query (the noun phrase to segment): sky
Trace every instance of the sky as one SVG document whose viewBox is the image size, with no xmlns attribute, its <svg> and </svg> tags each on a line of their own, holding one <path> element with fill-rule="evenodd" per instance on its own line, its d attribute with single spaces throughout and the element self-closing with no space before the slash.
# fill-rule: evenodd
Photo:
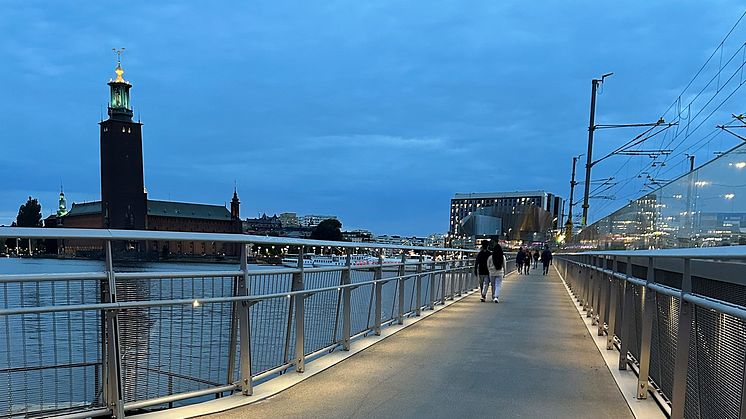
<svg viewBox="0 0 746 419">
<path fill-rule="evenodd" d="M 586 150 L 591 79 L 613 71 L 598 97 L 597 123 L 652 123 L 662 116 L 681 123 L 652 139 L 645 146 L 676 149 L 662 158 L 668 165 L 651 167 L 651 157 L 613 157 L 594 167 L 593 180 L 614 176 L 614 185 L 593 184 L 599 195 L 614 198 L 591 200 L 591 220 L 603 216 L 643 193 L 645 177 L 636 174 L 654 168 L 656 177 L 674 178 L 686 169 L 685 150 L 696 151 L 698 164 L 741 141 L 723 132 L 705 136 L 733 113 L 743 113 L 742 71 L 746 21 L 740 24 L 720 47 L 721 41 L 745 10 L 738 1 L 631 1 L 614 4 L 591 1 L 387 0 L 159 2 L 0 1 L 0 198 L 0 224 L 10 224 L 29 195 L 40 199 L 45 217 L 56 209 L 61 182 L 70 204 L 100 198 L 98 121 L 105 115 L 109 80 L 117 63 L 112 48 L 126 47 L 122 62 L 136 115 L 143 123 L 145 182 L 150 198 L 222 204 L 229 202 L 235 181 L 242 202 L 241 217 L 287 212 L 339 215 L 345 229 L 364 228 L 379 234 L 424 235 L 448 230 L 450 200 L 455 193 L 544 189 L 567 198 L 572 157 Z M 602 156 L 641 132 L 632 129 L 597 131 L 594 157 Z"/>
</svg>

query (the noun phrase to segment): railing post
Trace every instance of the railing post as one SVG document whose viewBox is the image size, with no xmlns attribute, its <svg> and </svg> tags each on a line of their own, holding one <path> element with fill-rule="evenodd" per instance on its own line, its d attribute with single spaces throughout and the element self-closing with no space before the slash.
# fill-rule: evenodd
<svg viewBox="0 0 746 419">
<path fill-rule="evenodd" d="M 615 275 L 618 269 L 618 263 L 617 256 L 614 256 L 612 260 L 612 267 L 611 269 L 612 273 L 609 278 L 610 296 L 609 303 L 609 313 L 607 335 L 607 341 L 606 350 L 613 350 L 614 339 L 616 328 L 617 313 L 619 297 L 619 288 L 618 281 Z"/>
<path fill-rule="evenodd" d="M 448 265 L 447 258 L 447 253 L 443 257 L 442 268 L 443 272 L 440 275 L 441 281 L 441 304 L 445 306 L 446 298 L 446 293 L 447 269 Z"/>
<path fill-rule="evenodd" d="M 253 394 L 253 386 L 251 372 L 251 342 L 250 319 L 250 303 L 247 301 L 241 301 L 238 305 L 239 334 L 240 356 L 240 381 L 242 394 L 248 396 Z M 242 245 L 240 254 L 241 260 L 240 266 L 243 273 L 239 279 L 238 296 L 249 296 L 249 274 L 247 260 L 250 247 L 250 243 Z M 234 351 L 235 347 L 229 350 Z"/>
<path fill-rule="evenodd" d="M 351 260 L 351 250 L 348 248 L 346 257 L 345 268 L 341 273 L 341 283 L 344 287 L 342 291 L 343 305 L 343 320 L 342 343 L 344 351 L 350 351 L 351 327 L 351 288 L 345 285 L 351 284 L 351 271 L 352 267 Z"/>
<path fill-rule="evenodd" d="M 382 270 L 384 257 L 382 252 L 379 258 L 379 265 L 375 268 L 374 275 L 375 301 L 374 328 L 374 334 L 379 337 L 381 333 L 382 313 L 382 289 L 383 285 L 381 281 L 382 279 Z"/>
<path fill-rule="evenodd" d="M 692 292 L 691 267 L 691 259 L 687 258 L 683 258 L 683 270 L 681 290 L 681 294 L 679 298 L 679 314 L 677 336 L 677 344 L 675 358 L 671 400 L 672 404 L 670 417 L 673 419 L 683 419 L 686 399 L 686 385 L 688 369 L 689 351 L 693 312 L 693 308 L 691 304 L 684 300 L 684 294 Z M 740 417 L 744 417 L 742 409 Z"/>
<path fill-rule="evenodd" d="M 305 295 L 299 294 L 291 297 L 291 305 L 294 309 L 295 337 L 295 364 L 297 373 L 303 373 L 305 369 L 304 327 L 305 323 L 304 321 L 305 313 L 304 307 Z M 300 291 L 304 289 L 304 262 L 303 247 L 301 246 L 298 258 L 298 268 L 300 271 L 293 274 L 292 291 Z"/>
<path fill-rule="evenodd" d="M 400 259 L 401 265 L 398 271 L 399 276 L 398 283 L 398 311 L 397 324 L 402 325 L 404 321 L 405 307 L 404 309 L 405 299 L 405 279 L 403 278 L 406 274 L 406 253 L 402 251 L 401 260 Z"/>
<path fill-rule="evenodd" d="M 598 323 L 597 336 L 603 336 L 605 324 L 608 319 L 606 317 L 606 310 L 608 306 L 608 300 L 610 295 L 610 291 L 608 286 L 609 282 L 608 275 L 603 271 L 598 271 L 599 285 L 600 290 L 599 291 L 598 316 Z M 606 269 L 606 257 L 602 257 L 599 259 L 602 263 L 601 269 Z"/>
<path fill-rule="evenodd" d="M 105 321 L 106 351 L 103 355 L 105 357 L 104 380 L 106 387 L 106 400 L 107 406 L 111 409 L 113 418 L 124 418 L 124 393 L 122 379 L 121 352 L 119 333 L 118 310 L 104 310 Z M 107 280 L 105 284 L 105 291 L 104 295 L 108 303 L 117 303 L 116 286 L 116 282 L 113 264 L 113 254 L 111 241 L 107 240 L 105 243 L 105 251 Z"/>
<path fill-rule="evenodd" d="M 623 297 L 622 320 L 622 327 L 620 339 L 620 352 L 618 369 L 626 371 L 628 363 L 628 354 L 631 341 L 630 336 L 632 332 L 633 325 L 635 314 L 633 311 L 634 293 L 634 286 L 624 280 L 623 283 Z M 627 255 L 626 262 L 626 277 L 629 278 L 632 276 L 632 258 Z"/>
<path fill-rule="evenodd" d="M 465 291 L 464 286 L 464 267 L 463 252 L 459 252 L 457 262 L 458 269 L 457 270 L 457 278 L 458 284 L 457 297 L 461 297 Z"/>
<path fill-rule="evenodd" d="M 642 328 L 640 340 L 640 351 L 638 385 L 638 390 L 637 399 L 647 399 L 650 358 L 652 331 L 656 308 L 656 299 L 655 292 L 648 288 L 647 284 L 651 284 L 655 282 L 654 273 L 654 261 L 653 257 L 648 257 L 648 268 L 647 272 L 646 287 L 643 288 L 644 292 L 644 298 Z"/>
<path fill-rule="evenodd" d="M 415 290 L 416 294 L 415 299 L 416 300 L 415 315 L 417 317 L 421 316 L 422 306 L 422 295 L 421 291 L 422 287 L 422 273 L 424 269 L 423 265 L 424 261 L 424 258 L 422 254 L 420 254 L 416 272 L 417 274 L 415 278 Z"/>
<path fill-rule="evenodd" d="M 429 280 L 429 302 L 428 306 L 429 310 L 434 310 L 435 304 L 435 287 L 436 283 L 435 278 L 435 273 L 434 273 L 437 269 L 436 255 L 434 252 L 432 266 L 430 271 Z"/>
<path fill-rule="evenodd" d="M 595 256 L 590 255 L 589 266 L 587 277 L 588 279 L 588 302 L 587 306 L 586 317 L 592 317 L 592 324 L 595 324 L 594 302 L 595 280 L 594 282 L 595 274 Z"/>
</svg>

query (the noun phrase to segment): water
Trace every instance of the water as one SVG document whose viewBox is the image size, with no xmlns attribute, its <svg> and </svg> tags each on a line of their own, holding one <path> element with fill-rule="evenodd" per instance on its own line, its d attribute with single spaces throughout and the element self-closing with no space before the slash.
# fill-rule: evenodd
<svg viewBox="0 0 746 419">
<path fill-rule="evenodd" d="M 231 348 L 237 341 L 232 303 L 219 304 L 183 305 L 128 309 L 119 313 L 122 376 L 126 403 L 229 384 L 237 379 L 240 353 L 231 360 Z M 102 315 L 98 310 L 0 317 L 0 417 L 31 411 L 73 409 L 83 406 L 96 407 L 102 405 L 101 343 Z M 290 298 L 282 298 L 259 301 L 250 308 L 252 375 L 284 364 L 294 358 L 295 331 Z M 234 295 L 235 277 L 204 278 L 117 280 L 117 295 L 120 301 L 136 301 L 225 297 Z M 0 284 L 0 308 L 27 307 L 97 303 L 101 301 L 99 280 L 82 280 Z M 314 294 L 305 300 L 305 354 L 311 353 L 339 341 L 341 337 L 341 292 L 333 290 Z M 2 258 L 0 262 L 0 274 L 104 272 L 103 261 Z M 273 269 L 276 273 L 251 276 L 249 285 L 251 295 L 290 292 L 292 279 L 286 268 L 249 265 L 250 271 Z M 209 263 L 131 263 L 115 264 L 115 271 L 221 271 L 239 269 L 237 264 Z M 368 330 L 373 320 L 373 285 L 364 285 L 352 290 L 352 334 Z M 308 272 L 304 278 L 306 288 L 334 287 L 340 284 L 341 272 Z M 398 312 L 397 288 L 395 281 L 383 285 L 382 308 L 384 322 Z M 405 282 L 405 307 L 408 312 L 414 307 L 414 280 Z M 352 283 L 373 280 L 373 271 L 353 271 Z M 429 281 L 423 280 L 422 301 L 427 301 Z M 384 277 L 394 276 L 395 272 L 384 272 Z"/>
</svg>

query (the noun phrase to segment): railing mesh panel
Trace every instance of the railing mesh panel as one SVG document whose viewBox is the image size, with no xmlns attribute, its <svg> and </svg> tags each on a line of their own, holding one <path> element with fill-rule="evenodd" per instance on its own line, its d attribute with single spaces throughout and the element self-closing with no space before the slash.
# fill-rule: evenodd
<svg viewBox="0 0 746 419">
<path fill-rule="evenodd" d="M 101 312 L 89 311 L 0 316 L 0 417 L 46 416 L 45 412 L 55 412 L 102 406 L 101 343 Z M 81 280 L 79 281 L 14 283 L 0 285 L 0 307 L 4 309 L 56 305 L 90 304 L 100 302 L 99 281 Z"/>
</svg>

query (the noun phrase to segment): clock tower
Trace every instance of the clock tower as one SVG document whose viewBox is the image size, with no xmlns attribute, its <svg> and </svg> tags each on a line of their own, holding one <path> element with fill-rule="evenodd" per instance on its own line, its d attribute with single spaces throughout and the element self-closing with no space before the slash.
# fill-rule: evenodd
<svg viewBox="0 0 746 419">
<path fill-rule="evenodd" d="M 107 82 L 110 89 L 110 97 L 108 107 L 108 119 L 100 123 L 101 202 L 102 224 L 104 228 L 119 229 L 146 229 L 147 197 L 144 186 L 142 140 L 141 123 L 132 121 L 133 113 L 130 103 L 130 92 L 131 84 L 123 78 L 124 71 L 121 65 L 121 50 L 117 50 L 118 62 L 115 70 L 116 78 Z"/>
</svg>

